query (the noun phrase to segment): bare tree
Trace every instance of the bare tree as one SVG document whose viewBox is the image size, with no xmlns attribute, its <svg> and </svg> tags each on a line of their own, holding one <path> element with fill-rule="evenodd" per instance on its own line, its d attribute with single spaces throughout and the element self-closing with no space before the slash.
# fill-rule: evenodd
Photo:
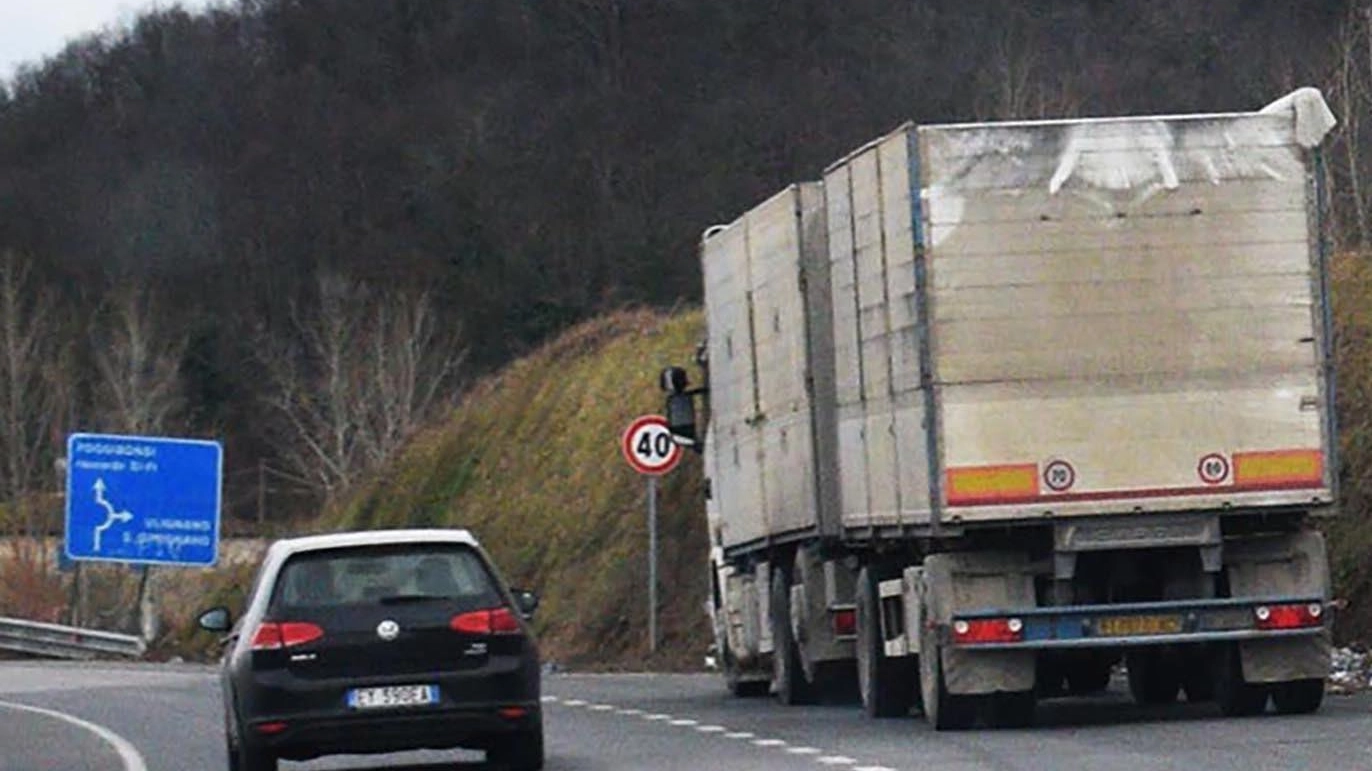
<svg viewBox="0 0 1372 771">
<path fill-rule="evenodd" d="M 464 356 L 457 346 L 458 336 L 438 328 L 429 296 L 394 293 L 374 295 L 359 285 L 331 276 L 320 276 L 315 306 L 307 311 L 298 305 L 292 309 L 293 328 L 289 342 L 262 340 L 263 365 L 272 383 L 268 404 L 284 421 L 285 429 L 276 450 L 295 476 L 308 481 L 313 490 L 329 501 L 347 490 L 361 474 L 388 462 L 441 403 Z"/>
<path fill-rule="evenodd" d="M 30 504 L 29 495 L 39 489 L 49 488 L 53 451 L 51 430 L 61 405 L 55 400 L 67 373 L 62 371 L 62 363 L 69 360 L 69 348 L 62 344 L 56 296 L 34 276 L 31 265 L 25 258 L 7 251 L 0 255 L 0 411 L 0 452 L 3 456 L 1 487 L 5 500 L 18 509 L 24 534 L 34 536 L 42 529 Z"/>
<path fill-rule="evenodd" d="M 180 368 L 188 343 L 188 334 L 160 321 L 165 319 L 152 292 L 141 285 L 129 282 L 117 286 L 95 317 L 91 333 L 92 355 L 99 377 L 94 386 L 93 402 L 101 424 L 121 433 L 156 435 L 170 431 L 185 405 Z"/>
</svg>

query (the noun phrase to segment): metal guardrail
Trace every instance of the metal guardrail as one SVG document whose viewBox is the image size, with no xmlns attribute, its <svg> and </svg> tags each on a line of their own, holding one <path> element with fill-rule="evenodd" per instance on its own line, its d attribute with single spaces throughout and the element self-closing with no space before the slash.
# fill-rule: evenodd
<svg viewBox="0 0 1372 771">
<path fill-rule="evenodd" d="M 147 648 L 145 642 L 136 636 L 5 617 L 0 617 L 0 648 L 42 656 L 67 659 L 88 659 L 110 655 L 137 658 L 142 656 Z"/>
</svg>

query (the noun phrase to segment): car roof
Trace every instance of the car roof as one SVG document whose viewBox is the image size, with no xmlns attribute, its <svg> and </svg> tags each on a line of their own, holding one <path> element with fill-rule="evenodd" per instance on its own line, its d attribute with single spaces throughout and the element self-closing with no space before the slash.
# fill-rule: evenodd
<svg viewBox="0 0 1372 771">
<path fill-rule="evenodd" d="M 281 539 L 272 544 L 269 551 L 279 558 L 310 551 L 359 546 L 406 544 L 455 543 L 478 547 L 478 542 L 468 530 L 455 528 L 449 529 L 430 528 L 426 529 L 392 529 L 342 532 Z"/>
</svg>

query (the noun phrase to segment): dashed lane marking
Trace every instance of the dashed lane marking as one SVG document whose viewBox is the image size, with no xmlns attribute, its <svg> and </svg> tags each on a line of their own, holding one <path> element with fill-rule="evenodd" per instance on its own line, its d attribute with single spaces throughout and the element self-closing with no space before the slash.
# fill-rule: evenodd
<svg viewBox="0 0 1372 771">
<path fill-rule="evenodd" d="M 755 746 L 764 747 L 783 747 L 787 745 L 786 740 L 765 738 L 763 739 L 757 739 L 752 742 Z"/>
<path fill-rule="evenodd" d="M 755 733 L 744 731 L 739 731 L 737 732 L 724 733 L 725 738 L 745 740 L 755 738 Z"/>
<path fill-rule="evenodd" d="M 817 748 L 805 746 L 799 747 L 788 747 L 786 750 L 787 753 L 799 755 L 819 755 L 822 751 Z"/>
<path fill-rule="evenodd" d="M 716 725 L 700 725 L 696 727 L 696 731 L 703 733 L 721 733 L 727 730 L 724 726 Z"/>
<path fill-rule="evenodd" d="M 669 721 L 669 724 L 675 726 L 694 726 L 698 725 L 698 721 L 691 719 L 676 719 Z"/>
<path fill-rule="evenodd" d="M 857 761 L 853 758 L 845 756 L 840 756 L 834 755 L 832 756 L 824 756 L 816 759 L 819 763 L 832 766 L 845 765 L 855 765 Z"/>
</svg>

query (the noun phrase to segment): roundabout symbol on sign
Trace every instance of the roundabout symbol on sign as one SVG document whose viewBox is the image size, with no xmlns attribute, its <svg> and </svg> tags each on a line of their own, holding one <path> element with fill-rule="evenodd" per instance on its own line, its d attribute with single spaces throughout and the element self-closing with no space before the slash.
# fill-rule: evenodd
<svg viewBox="0 0 1372 771">
<path fill-rule="evenodd" d="M 1202 482 L 1211 485 L 1219 485 L 1228 479 L 1230 471 L 1230 465 L 1228 460 L 1224 455 L 1217 453 L 1211 453 L 1201 457 L 1198 463 L 1197 472 Z"/>
<path fill-rule="evenodd" d="M 682 448 L 673 439 L 666 419 L 658 415 L 644 415 L 634 420 L 625 431 L 621 440 L 621 447 L 628 464 L 641 474 L 664 475 L 677 465 L 682 455 Z"/>
<path fill-rule="evenodd" d="M 1045 467 L 1042 475 L 1045 485 L 1055 492 L 1062 492 L 1071 488 L 1075 481 L 1075 470 L 1071 464 L 1063 460 L 1054 460 Z"/>
</svg>

